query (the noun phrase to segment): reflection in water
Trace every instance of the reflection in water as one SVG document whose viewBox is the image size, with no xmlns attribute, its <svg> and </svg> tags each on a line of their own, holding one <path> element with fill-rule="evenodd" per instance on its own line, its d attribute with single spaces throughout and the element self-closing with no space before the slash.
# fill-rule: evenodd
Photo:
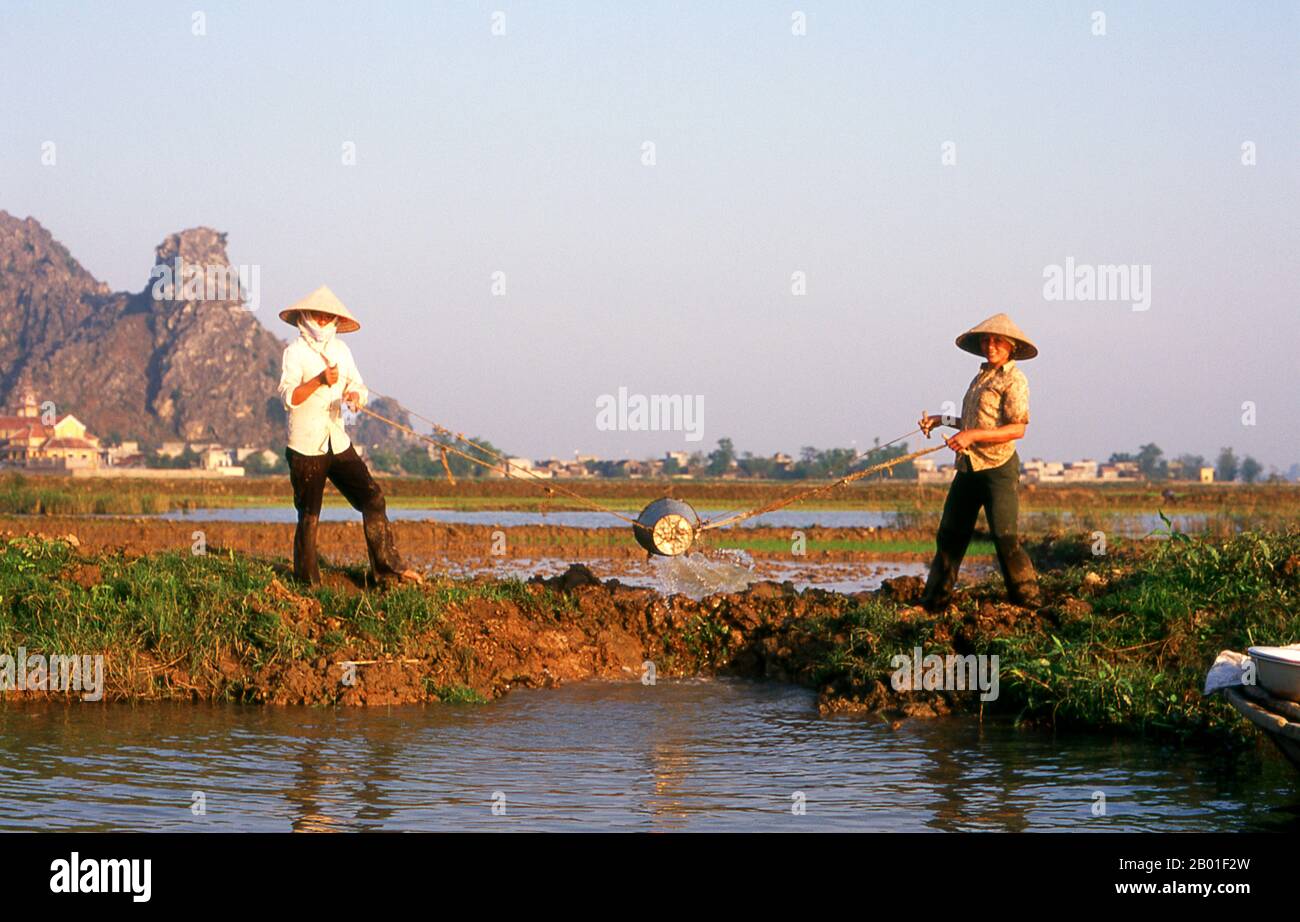
<svg viewBox="0 0 1300 922">
<path fill-rule="evenodd" d="M 289 757 L 298 764 L 298 771 L 293 782 L 284 792 L 285 799 L 292 805 L 291 829 L 300 832 L 328 832 L 338 830 L 337 820 L 331 815 L 331 810 L 337 810 L 341 801 L 330 792 L 340 786 L 343 773 L 330 766 L 323 766 L 313 746 L 293 746 L 295 752 Z"/>
<path fill-rule="evenodd" d="M 921 773 L 934 790 L 934 813 L 925 825 L 941 830 L 982 830 L 1025 831 L 1030 826 L 1017 797 L 1016 787 L 1011 780 L 1015 770 L 1008 767 L 998 772 L 977 762 L 972 766 L 965 765 L 971 752 L 964 746 L 955 746 L 950 749 L 935 749 Z M 973 730 L 977 741 L 982 741 L 982 727 L 978 723 Z"/>
<path fill-rule="evenodd" d="M 775 683 L 693 680 L 645 686 L 638 683 L 586 683 L 550 690 L 521 690 L 488 705 L 338 710 L 188 705 L 0 705 L 0 828 L 108 830 L 608 830 L 1219 830 L 1296 828 L 1296 788 L 1291 767 L 1270 752 L 1229 761 L 1186 750 L 1176 753 L 1138 740 L 1033 732 L 971 719 L 907 722 L 896 730 L 875 717 L 819 717 L 811 692 Z M 796 791 L 806 800 L 806 814 L 791 812 Z M 1106 798 L 1106 815 L 1092 815 L 1098 792 Z M 204 794 L 205 814 L 190 810 L 197 792 Z M 493 814 L 494 796 L 506 807 L 503 815 Z"/>
<path fill-rule="evenodd" d="M 652 797 L 647 800 L 647 811 L 652 819 L 652 827 L 657 830 L 687 829 L 690 812 L 682 798 L 691 765 L 689 749 L 671 743 L 661 742 L 655 744 L 649 753 L 654 783 Z"/>
</svg>

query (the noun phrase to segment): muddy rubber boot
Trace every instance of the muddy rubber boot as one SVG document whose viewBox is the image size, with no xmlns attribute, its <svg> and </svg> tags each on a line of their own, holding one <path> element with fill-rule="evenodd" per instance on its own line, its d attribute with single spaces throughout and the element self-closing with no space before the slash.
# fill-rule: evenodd
<svg viewBox="0 0 1300 922">
<path fill-rule="evenodd" d="M 933 559 L 925 588 L 919 602 L 929 613 L 937 613 L 947 608 L 951 601 L 960 565 L 960 558 L 955 560 L 951 554 L 941 549 L 937 551 Z"/>
<path fill-rule="evenodd" d="M 1036 611 L 1042 607 L 1043 603 L 1040 589 L 1036 580 L 1017 585 L 1008 596 L 1018 605 Z"/>
<path fill-rule="evenodd" d="M 363 511 L 363 526 L 371 568 L 377 583 L 387 585 L 398 581 L 407 569 L 397 551 L 391 523 L 387 520 L 385 507 L 381 506 Z"/>
<path fill-rule="evenodd" d="M 1033 565 L 1024 549 L 1019 544 L 1017 535 L 994 538 L 995 548 L 1006 587 L 1009 601 L 1022 607 L 1036 609 L 1042 605 L 1041 594 Z"/>
<path fill-rule="evenodd" d="M 319 517 L 315 515 L 300 515 L 295 533 L 294 546 L 294 574 L 297 579 L 312 586 L 320 585 L 320 577 L 318 565 L 316 542 Z"/>
</svg>

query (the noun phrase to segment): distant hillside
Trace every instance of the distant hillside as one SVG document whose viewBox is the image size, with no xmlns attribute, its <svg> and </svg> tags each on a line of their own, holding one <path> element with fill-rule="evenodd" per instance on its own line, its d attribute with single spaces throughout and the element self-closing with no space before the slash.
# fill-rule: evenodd
<svg viewBox="0 0 1300 922">
<path fill-rule="evenodd" d="M 177 439 L 215 441 L 228 445 L 283 446 L 286 419 L 276 391 L 284 342 L 271 333 L 243 303 L 237 289 L 225 300 L 185 300 L 183 288 L 155 299 L 153 277 L 145 277 L 140 293 L 112 292 L 92 276 L 33 218 L 21 220 L 0 210 L 0 409 L 12 407 L 29 386 L 41 401 L 53 400 L 59 413 L 72 412 L 98 436 L 157 441 Z M 155 265 L 227 269 L 226 235 L 204 226 L 169 235 L 155 250 Z M 360 444 L 400 448 L 408 438 L 372 423 L 358 435 Z M 384 399 L 373 404 L 377 411 L 407 424 L 406 410 Z"/>
</svg>

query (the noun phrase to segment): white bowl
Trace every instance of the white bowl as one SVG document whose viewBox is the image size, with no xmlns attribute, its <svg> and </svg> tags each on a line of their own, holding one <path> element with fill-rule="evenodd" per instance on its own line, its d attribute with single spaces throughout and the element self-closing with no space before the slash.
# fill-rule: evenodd
<svg viewBox="0 0 1300 922">
<path fill-rule="evenodd" d="M 1292 701 L 1300 701 L 1300 645 L 1286 647 L 1249 647 L 1248 653 L 1256 664 L 1257 678 L 1260 685 L 1271 694 L 1276 697 Z"/>
</svg>

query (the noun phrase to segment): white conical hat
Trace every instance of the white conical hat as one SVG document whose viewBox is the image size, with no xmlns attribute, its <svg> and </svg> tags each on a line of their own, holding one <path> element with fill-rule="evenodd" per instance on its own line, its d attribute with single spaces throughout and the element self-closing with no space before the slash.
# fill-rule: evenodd
<svg viewBox="0 0 1300 922">
<path fill-rule="evenodd" d="M 1011 358 L 1015 360 L 1026 360 L 1034 358 L 1038 353 L 1038 349 L 1011 319 L 1006 313 L 999 313 L 986 319 L 976 326 L 962 334 L 956 340 L 956 345 L 961 349 L 976 355 L 984 356 L 981 339 L 984 334 L 995 334 L 1014 341 L 1015 345 Z"/>
<path fill-rule="evenodd" d="M 317 311 L 334 315 L 339 318 L 337 322 L 337 333 L 349 333 L 360 329 L 360 324 L 331 290 L 327 286 L 323 285 L 306 297 L 280 312 L 279 317 L 291 325 L 297 325 L 299 311 Z"/>
</svg>

